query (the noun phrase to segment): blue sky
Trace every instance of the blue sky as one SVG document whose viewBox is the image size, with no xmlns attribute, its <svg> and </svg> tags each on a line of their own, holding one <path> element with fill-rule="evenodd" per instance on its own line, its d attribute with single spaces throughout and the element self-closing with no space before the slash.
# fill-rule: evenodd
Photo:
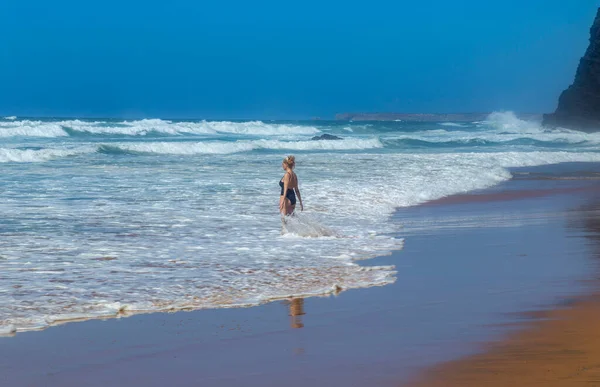
<svg viewBox="0 0 600 387">
<path fill-rule="evenodd" d="M 559 93 L 571 83 L 579 59 L 587 46 L 590 27 L 599 4 L 592 0 L 414 1 L 371 1 L 367 2 L 308 0 L 301 2 L 264 1 L 120 0 L 87 1 L 1 0 L 0 5 L 0 115 L 119 117 L 296 119 L 316 117 L 331 118 L 335 113 L 348 111 L 453 112 L 508 110 L 539 113 L 554 110 Z"/>
</svg>

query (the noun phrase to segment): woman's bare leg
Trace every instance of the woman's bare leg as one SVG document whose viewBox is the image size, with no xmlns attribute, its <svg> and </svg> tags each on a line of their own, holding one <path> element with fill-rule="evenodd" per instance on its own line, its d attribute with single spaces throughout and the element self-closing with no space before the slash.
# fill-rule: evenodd
<svg viewBox="0 0 600 387">
<path fill-rule="evenodd" d="M 290 200 L 286 198 L 284 201 L 284 213 L 287 217 L 288 216 L 292 213 L 292 206 Z"/>
<path fill-rule="evenodd" d="M 291 205 L 290 201 L 286 198 L 284 201 L 284 208 L 282 212 L 282 215 L 288 216 L 289 215 L 294 211 L 295 206 Z"/>
</svg>

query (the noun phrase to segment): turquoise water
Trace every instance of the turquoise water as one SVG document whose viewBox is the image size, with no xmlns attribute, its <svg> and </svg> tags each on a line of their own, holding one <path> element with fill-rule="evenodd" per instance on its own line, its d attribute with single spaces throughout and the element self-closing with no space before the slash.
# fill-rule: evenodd
<svg viewBox="0 0 600 387">
<path fill-rule="evenodd" d="M 395 210 L 458 193 L 490 187 L 511 178 L 509 168 L 572 162 L 600 162 L 600 135 L 541 128 L 538 123 L 519 120 L 511 113 L 493 113 L 486 121 L 469 123 L 361 122 L 225 122 L 152 120 L 129 121 L 116 120 L 50 119 L 44 120 L 9 117 L 0 120 L 0 206 L 0 332 L 6 334 L 45 327 L 70 320 L 169 310 L 249 306 L 289 296 L 326 294 L 344 289 L 390 284 L 397 277 L 395 266 L 361 266 L 356 262 L 403 248 L 402 225 L 389 220 Z M 294 153 L 306 210 L 282 227 L 278 205 L 282 158 Z M 324 133 L 338 135 L 342 140 L 311 140 Z"/>
</svg>

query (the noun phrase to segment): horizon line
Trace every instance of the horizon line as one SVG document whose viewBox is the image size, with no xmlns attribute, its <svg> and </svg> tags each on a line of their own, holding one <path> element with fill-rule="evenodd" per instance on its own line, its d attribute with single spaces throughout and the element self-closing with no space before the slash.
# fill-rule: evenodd
<svg viewBox="0 0 600 387">
<path fill-rule="evenodd" d="M 487 115 L 497 112 L 500 113 L 506 113 L 510 112 L 519 115 L 542 115 L 548 113 L 536 112 L 529 112 L 509 110 L 493 110 L 489 111 L 469 112 L 451 112 L 447 113 L 431 112 L 386 112 L 382 111 L 376 112 L 349 112 L 335 113 L 332 117 L 312 116 L 308 118 L 243 118 L 236 117 L 220 118 L 195 117 L 191 116 L 170 117 L 150 116 L 132 116 L 124 115 L 106 116 L 84 115 L 34 115 L 0 114 L 0 119 L 4 120 L 11 119 L 15 120 L 22 119 L 78 119 L 93 120 L 110 119 L 133 120 L 150 120 L 154 119 L 167 120 L 213 121 L 340 121 L 349 119 L 340 119 L 339 116 L 373 116 L 377 115 L 402 116 L 422 116 L 426 115 L 433 116 Z"/>
</svg>

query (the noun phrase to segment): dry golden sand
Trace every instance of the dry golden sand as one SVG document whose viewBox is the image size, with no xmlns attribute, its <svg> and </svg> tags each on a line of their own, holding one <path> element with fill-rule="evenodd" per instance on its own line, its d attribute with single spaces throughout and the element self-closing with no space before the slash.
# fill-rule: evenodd
<svg viewBox="0 0 600 387">
<path fill-rule="evenodd" d="M 564 386 L 600 386 L 600 296 L 580 301 L 569 307 L 542 313 L 539 317 L 543 317 L 521 331 L 510 336 L 505 340 L 498 343 L 491 344 L 485 353 L 446 363 L 428 370 L 416 381 L 409 385 L 426 387 L 445 386 Z"/>
</svg>

